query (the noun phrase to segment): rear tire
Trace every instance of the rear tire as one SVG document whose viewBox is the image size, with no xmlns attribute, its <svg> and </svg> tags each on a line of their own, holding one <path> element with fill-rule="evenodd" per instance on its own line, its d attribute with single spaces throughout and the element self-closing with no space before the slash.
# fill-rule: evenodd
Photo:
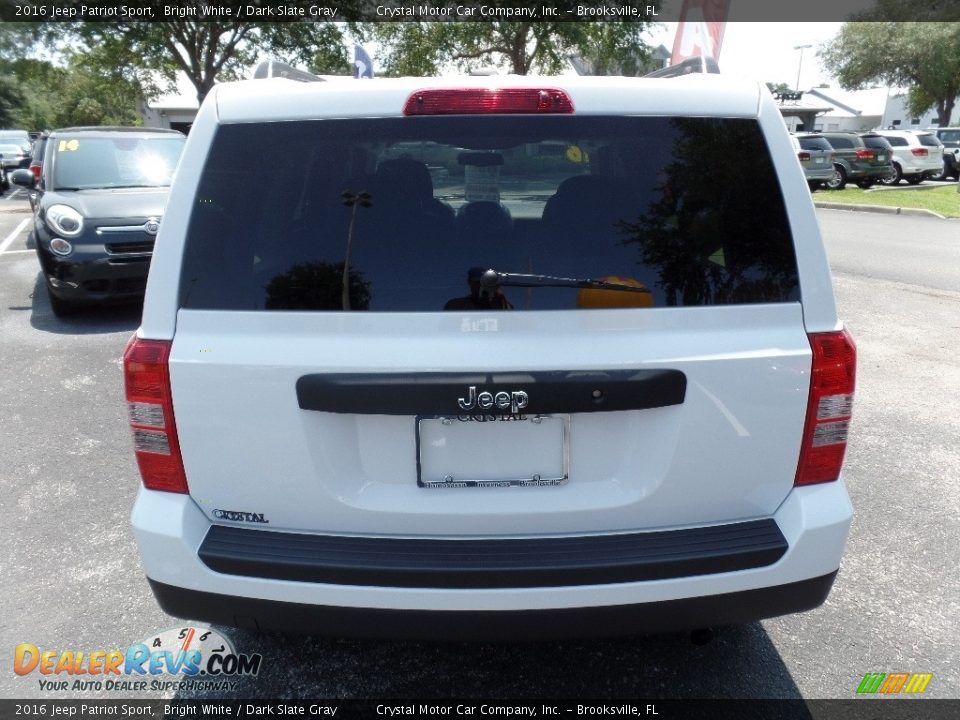
<svg viewBox="0 0 960 720">
<path fill-rule="evenodd" d="M 938 181 L 944 181 L 949 180 L 951 176 L 946 161 L 944 160 L 941 165 L 940 171 L 935 175 L 933 175 L 930 179 Z"/>
<path fill-rule="evenodd" d="M 845 188 L 847 180 L 846 170 L 840 165 L 834 165 L 834 177 L 825 183 L 825 187 L 831 190 L 841 190 Z"/>
<path fill-rule="evenodd" d="M 866 190 L 873 186 L 875 180 L 871 179 L 861 179 L 856 181 L 856 185 L 860 188 Z"/>
<path fill-rule="evenodd" d="M 924 178 L 920 175 L 912 175 L 905 178 L 910 185 L 918 185 Z"/>
<path fill-rule="evenodd" d="M 900 167 L 895 163 L 893 163 L 891 172 L 888 174 L 879 178 L 880 182 L 885 185 L 891 186 L 899 183 L 903 176 Z"/>
</svg>

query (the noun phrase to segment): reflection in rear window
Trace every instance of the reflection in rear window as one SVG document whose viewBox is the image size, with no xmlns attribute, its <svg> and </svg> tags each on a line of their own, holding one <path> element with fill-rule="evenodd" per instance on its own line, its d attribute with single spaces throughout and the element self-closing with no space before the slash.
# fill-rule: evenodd
<svg viewBox="0 0 960 720">
<path fill-rule="evenodd" d="M 489 116 L 367 119 L 226 125 L 219 129 L 202 174 L 189 227 L 180 290 L 182 307 L 199 309 L 426 311 L 477 309 L 535 310 L 710 305 L 795 301 L 799 295 L 793 245 L 779 184 L 760 130 L 753 120 L 692 118 L 520 117 Z M 481 282 L 483 270 L 536 277 L 537 288 Z M 614 288 L 571 287 L 570 280 L 602 279 Z"/>
</svg>

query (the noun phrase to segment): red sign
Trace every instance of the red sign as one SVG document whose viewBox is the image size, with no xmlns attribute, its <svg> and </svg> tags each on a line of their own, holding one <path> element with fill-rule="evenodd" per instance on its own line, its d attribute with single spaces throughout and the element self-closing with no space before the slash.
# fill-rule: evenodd
<svg viewBox="0 0 960 720">
<path fill-rule="evenodd" d="M 687 58 L 705 56 L 718 59 L 720 52 L 730 0 L 684 0 L 680 13 L 680 17 L 671 57 L 671 66 Z"/>
</svg>

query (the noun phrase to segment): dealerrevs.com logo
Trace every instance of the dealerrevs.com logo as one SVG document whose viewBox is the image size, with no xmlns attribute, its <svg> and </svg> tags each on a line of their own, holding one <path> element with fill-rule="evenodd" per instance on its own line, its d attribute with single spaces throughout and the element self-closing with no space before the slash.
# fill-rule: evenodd
<svg viewBox="0 0 960 720">
<path fill-rule="evenodd" d="M 14 672 L 21 677 L 37 677 L 40 689 L 46 691 L 173 691 L 185 689 L 232 690 L 236 688 L 238 677 L 258 675 L 263 660 L 262 655 L 237 653 L 229 639 L 216 631 L 201 627 L 187 626 L 163 631 L 121 650 L 42 649 L 35 644 L 25 643 L 17 645 L 14 652 Z"/>
</svg>

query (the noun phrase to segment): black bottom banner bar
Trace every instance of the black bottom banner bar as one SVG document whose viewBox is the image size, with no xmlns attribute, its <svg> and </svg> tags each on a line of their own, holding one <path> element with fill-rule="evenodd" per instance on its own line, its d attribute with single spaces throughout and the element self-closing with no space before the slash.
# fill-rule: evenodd
<svg viewBox="0 0 960 720">
<path fill-rule="evenodd" d="M 944 699 L 870 697 L 844 700 L 606 700 L 418 700 L 404 699 L 382 700 L 282 700 L 262 699 L 240 700 L 165 700 L 77 699 L 0 700 L 0 718 L 74 718 L 81 719 L 110 717 L 179 720 L 186 718 L 261 718 L 272 717 L 333 718 L 473 718 L 477 720 L 532 718 L 646 718 L 656 720 L 954 720 L 960 716 L 960 699 Z"/>
</svg>

